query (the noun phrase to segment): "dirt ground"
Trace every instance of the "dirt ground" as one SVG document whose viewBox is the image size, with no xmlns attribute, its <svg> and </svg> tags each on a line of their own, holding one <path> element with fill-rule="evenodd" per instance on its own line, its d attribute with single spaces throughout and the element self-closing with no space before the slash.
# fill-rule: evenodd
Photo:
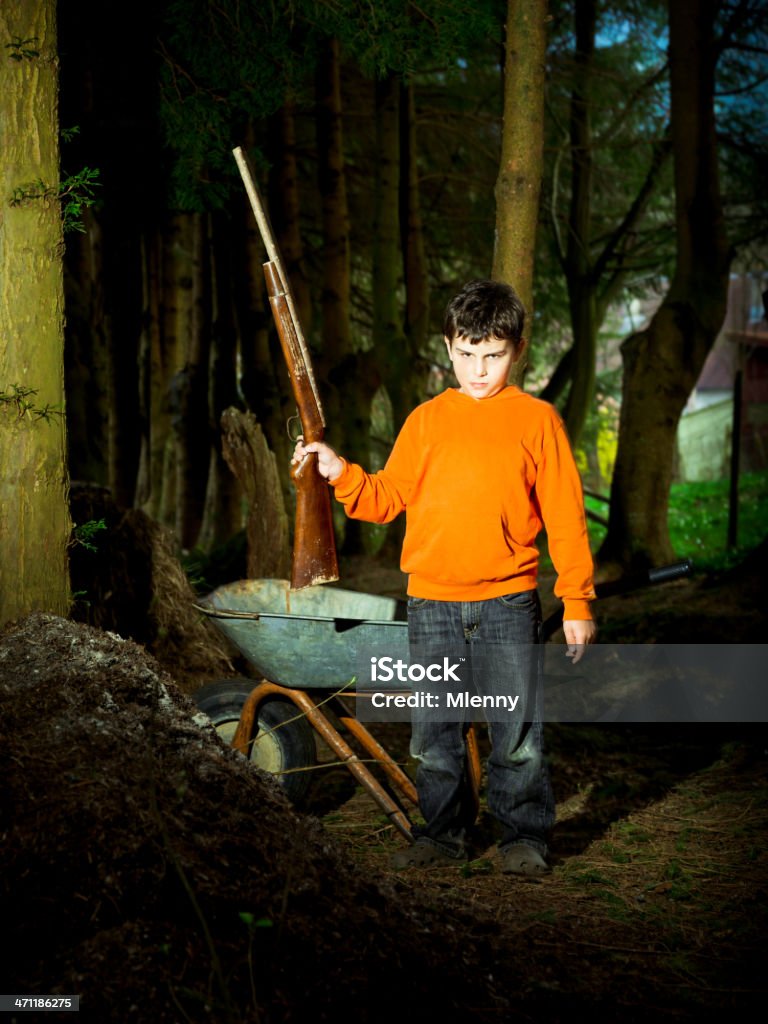
<svg viewBox="0 0 768 1024">
<path fill-rule="evenodd" d="M 224 746 L 188 697 L 211 673 L 184 671 L 181 641 L 160 661 L 137 643 L 89 626 L 36 613 L 0 634 L 0 909 L 6 937 L 0 992 L 79 995 L 88 1020 L 156 1022 L 410 1021 L 423 1003 L 445 1021 L 566 1021 L 585 1014 L 598 1021 L 703 1021 L 750 1010 L 766 1001 L 768 749 L 764 725 L 549 725 L 547 736 L 559 814 L 552 841 L 553 874 L 535 883 L 498 874 L 493 825 L 481 811 L 470 864 L 395 875 L 388 858 L 403 842 L 344 768 L 320 768 L 302 809 L 289 806 L 278 784 Z M 600 602 L 601 637 L 608 641 L 762 643 L 765 625 L 762 555 L 743 568 L 716 577 L 699 577 Z M 399 593 L 402 579 L 370 562 L 345 565 L 345 585 L 372 592 Z M 378 732 L 395 758 L 407 758 L 407 726 L 387 725 Z"/>
</svg>

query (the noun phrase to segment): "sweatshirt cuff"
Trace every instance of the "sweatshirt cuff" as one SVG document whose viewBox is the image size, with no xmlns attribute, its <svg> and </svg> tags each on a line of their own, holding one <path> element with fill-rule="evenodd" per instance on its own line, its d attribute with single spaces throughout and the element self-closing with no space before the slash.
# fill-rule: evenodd
<svg viewBox="0 0 768 1024">
<path fill-rule="evenodd" d="M 338 456 L 343 464 L 343 468 L 340 474 L 333 478 L 328 479 L 328 484 L 334 487 L 344 484 L 345 480 L 349 475 L 350 465 L 344 457 Z"/>
<path fill-rule="evenodd" d="M 564 607 L 563 616 L 564 621 L 573 620 L 592 620 L 592 615 L 590 606 L 591 602 L 589 600 L 571 599 L 564 599 L 563 603 Z"/>
</svg>

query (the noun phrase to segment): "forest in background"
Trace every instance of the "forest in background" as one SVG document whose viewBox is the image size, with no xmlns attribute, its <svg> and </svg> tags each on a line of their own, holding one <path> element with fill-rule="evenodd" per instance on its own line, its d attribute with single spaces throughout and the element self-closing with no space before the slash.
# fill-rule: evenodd
<svg viewBox="0 0 768 1024">
<path fill-rule="evenodd" d="M 247 144 L 293 270 L 334 439 L 379 465 L 405 407 L 446 383 L 439 346 L 440 309 L 461 280 L 490 272 L 504 276 L 519 239 L 502 242 L 529 185 L 515 153 L 536 159 L 530 115 L 543 108 L 537 251 L 515 265 L 535 270 L 532 354 L 526 385 L 555 399 L 592 467 L 600 418 L 622 405 L 608 536 L 629 542 L 608 554 L 626 563 L 663 554 L 675 419 L 718 328 L 729 271 L 763 267 L 765 163 L 764 26 L 758 2 L 545 3 L 535 0 L 490 4 L 258 0 L 109 5 L 0 0 L 0 695 L 2 699 L 0 907 L 10 925 L 5 992 L 81 993 L 83 1008 L 104 1021 L 217 1021 L 320 1020 L 341 1011 L 359 1022 L 401 1019 L 426 1000 L 448 1020 L 553 1019 L 700 1021 L 748 1012 L 765 1000 L 765 747 L 760 723 L 548 726 L 559 813 L 548 883 L 500 886 L 492 844 L 463 869 L 394 877 L 387 864 L 399 838 L 363 793 L 342 765 L 320 774 L 312 815 L 295 815 L 271 780 L 217 740 L 179 691 L 237 671 L 201 632 L 178 552 L 210 550 L 244 523 L 243 499 L 221 458 L 221 410 L 231 407 L 263 427 L 286 507 L 289 391 L 263 298 L 262 254 L 229 149 Z M 766 544 L 728 573 L 601 600 L 600 637 L 610 643 L 755 643 L 765 635 Z M 149 609 L 135 630 L 66 622 L 73 598 L 65 566 L 95 558 L 113 570 L 85 595 L 95 605 Z M 547 30 L 546 89 L 529 88 L 530 110 L 508 103 L 509 67 L 522 66 L 521 96 L 535 79 L 536 28 Z M 629 300 L 653 293 L 658 310 L 647 326 L 621 318 Z M 371 593 L 387 572 L 383 561 L 356 586 Z M 408 737 L 389 731 L 383 741 L 405 759 Z M 607 366 L 601 338 L 627 338 Z M 117 505 L 105 531 L 97 522 L 110 492 Z M 320 88 L 327 64 L 337 69 L 339 91 Z M 707 538 L 699 513 L 684 528 Z M 350 217 L 336 218 L 342 183 Z M 346 532 L 348 551 L 371 539 Z"/>
<path fill-rule="evenodd" d="M 525 145 L 505 156 L 505 141 L 543 106 L 543 141 L 527 387 L 557 403 L 586 460 L 588 482 L 602 483 L 597 450 L 615 443 L 617 409 L 622 410 L 605 558 L 627 565 L 669 555 L 666 509 L 677 419 L 722 321 L 729 270 L 764 267 L 766 142 L 765 13 L 757 0 L 698 0 L 690 4 L 479 1 L 473 4 L 301 0 L 274 4 L 180 0 L 133 6 L 117 24 L 102 4 L 58 5 L 60 173 L 65 219 L 64 273 L 67 470 L 69 479 L 107 487 L 119 508 L 138 508 L 174 532 L 180 551 L 210 553 L 244 529 L 246 500 L 223 455 L 221 416 L 230 407 L 252 414 L 267 440 L 290 519 L 287 421 L 295 412 L 264 293 L 261 248 L 230 150 L 245 145 L 258 171 L 316 365 L 332 443 L 368 467 L 378 467 L 409 408 L 450 381 L 440 346 L 440 319 L 446 301 L 465 280 L 493 274 L 515 281 L 499 238 L 510 182 Z M 512 116 L 504 107 L 505 74 L 530 58 L 532 24 L 546 29 L 545 90 Z M 4 4 L 6 73 L 24 74 L 41 57 L 40 40 L 13 27 L 25 4 Z M 17 389 L 37 395 L 32 411 L 47 409 L 40 362 L 26 359 L 26 377 L 0 381 L 5 411 L 21 410 Z M 345 554 L 364 550 L 380 540 L 363 528 L 340 525 Z M 21 179 L 7 200 L 15 216 L 31 215 L 35 196 Z M 661 305 L 649 326 L 631 319 L 626 310 L 652 295 Z M 605 338 L 629 335 L 620 359 L 603 359 Z M 23 135 L 23 118 L 6 122 Z M 31 5 L 51 14 L 50 0 Z M 23 320 L 8 301 L 9 320 Z"/>
</svg>

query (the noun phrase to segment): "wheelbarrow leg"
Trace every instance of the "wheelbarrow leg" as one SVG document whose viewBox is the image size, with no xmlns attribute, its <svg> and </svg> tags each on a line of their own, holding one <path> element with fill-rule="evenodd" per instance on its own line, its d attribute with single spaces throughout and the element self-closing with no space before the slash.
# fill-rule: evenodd
<svg viewBox="0 0 768 1024">
<path fill-rule="evenodd" d="M 480 801 L 479 797 L 481 776 L 481 764 L 476 724 L 470 723 L 465 738 L 467 761 L 467 778 L 470 789 L 470 797 L 474 811 L 473 820 L 476 821 L 479 813 Z"/>
<path fill-rule="evenodd" d="M 380 784 L 322 712 L 305 692 L 294 690 L 291 697 L 295 704 L 303 710 L 316 730 L 368 792 L 391 822 L 408 840 L 412 842 L 411 824 L 407 816 Z"/>
<path fill-rule="evenodd" d="M 247 756 L 256 728 L 258 706 L 270 695 L 278 695 L 291 701 L 308 719 L 312 725 L 379 806 L 392 823 L 409 841 L 413 841 L 410 822 L 407 816 L 384 789 L 306 692 L 265 681 L 257 685 L 246 700 L 231 746 Z M 415 807 L 419 805 L 415 785 L 359 720 L 355 718 L 338 698 L 334 698 L 332 706 L 340 721 L 374 759 L 380 763 L 392 781 Z M 476 726 L 471 723 L 465 737 L 467 753 L 467 775 L 476 819 L 479 809 L 479 796 L 481 769 Z"/>
<path fill-rule="evenodd" d="M 371 734 L 364 724 L 351 713 L 342 700 L 336 698 L 332 703 L 333 710 L 341 723 L 358 741 L 365 750 L 380 763 L 389 777 L 410 803 L 418 807 L 418 797 L 414 783 L 398 764 L 394 761 L 386 750 Z"/>
<path fill-rule="evenodd" d="M 248 757 L 250 745 L 253 741 L 256 730 L 257 712 L 258 707 L 265 697 L 271 693 L 274 685 L 265 680 L 261 684 L 257 684 L 246 699 L 242 709 L 238 724 L 230 745 L 234 749 Z"/>
<path fill-rule="evenodd" d="M 411 824 L 407 816 L 380 784 L 306 692 L 264 681 L 255 687 L 246 700 L 231 746 L 247 756 L 249 747 L 253 740 L 257 718 L 258 707 L 269 695 L 278 695 L 291 701 L 307 718 L 313 727 L 370 795 L 393 824 L 411 842 Z M 381 747 L 387 759 L 392 760 Z"/>
</svg>

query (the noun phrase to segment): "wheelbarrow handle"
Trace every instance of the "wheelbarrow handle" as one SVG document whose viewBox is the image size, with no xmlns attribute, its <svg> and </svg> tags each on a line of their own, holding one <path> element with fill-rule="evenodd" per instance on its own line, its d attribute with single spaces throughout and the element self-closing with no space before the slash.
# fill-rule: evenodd
<svg viewBox="0 0 768 1024">
<path fill-rule="evenodd" d="M 648 580 L 649 584 L 662 583 L 686 576 L 692 571 L 692 560 L 686 559 L 675 563 L 648 570 Z"/>
</svg>

